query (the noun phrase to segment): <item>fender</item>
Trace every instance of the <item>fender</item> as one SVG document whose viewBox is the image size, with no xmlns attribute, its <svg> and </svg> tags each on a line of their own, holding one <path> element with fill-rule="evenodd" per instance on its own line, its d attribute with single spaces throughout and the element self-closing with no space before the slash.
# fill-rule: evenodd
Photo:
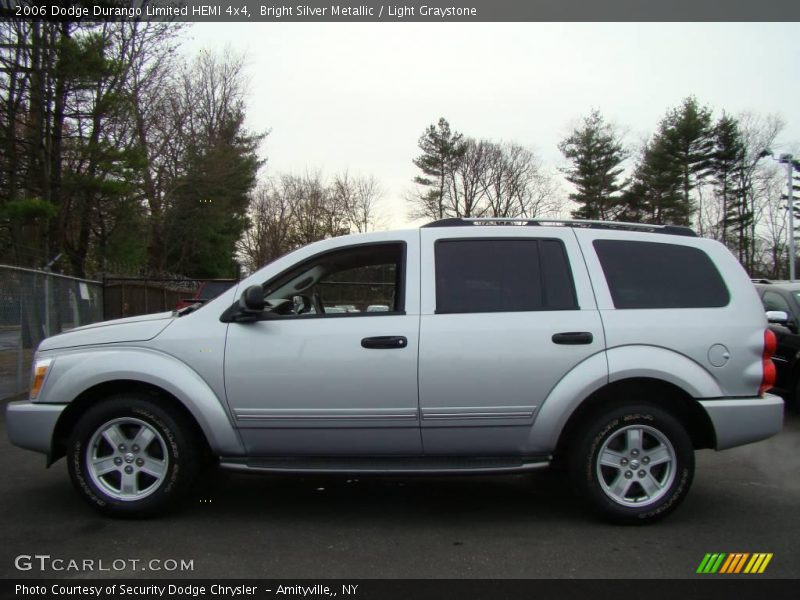
<svg viewBox="0 0 800 600">
<path fill-rule="evenodd" d="M 563 428 L 574 411 L 588 396 L 608 384 L 608 365 L 605 352 L 597 352 L 571 369 L 556 385 L 541 404 L 530 432 L 527 447 L 534 452 L 550 453 L 554 451 Z"/>
<path fill-rule="evenodd" d="M 656 379 L 668 382 L 683 390 L 693 398 L 718 398 L 725 395 L 711 372 L 687 356 L 662 347 L 647 345 L 627 345 L 607 350 L 609 370 L 609 382 L 641 377 Z M 747 379 L 760 378 L 760 363 L 752 365 L 759 373 L 743 373 Z"/>
<path fill-rule="evenodd" d="M 202 430 L 214 454 L 227 456 L 244 455 L 244 448 L 224 403 L 209 385 L 199 374 L 184 363 L 172 356 L 152 349 L 139 347 L 120 347 L 110 348 L 106 346 L 81 349 L 61 353 L 57 355 L 39 399 L 39 403 L 69 403 L 86 390 L 99 384 L 122 380 L 138 381 L 156 386 L 170 393 L 182 403 L 194 417 Z M 57 397 L 53 396 L 50 390 L 57 391 Z"/>
<path fill-rule="evenodd" d="M 630 345 L 615 348 L 593 355 L 577 365 L 559 381 L 542 404 L 530 433 L 530 447 L 539 451 L 552 452 L 569 418 L 585 399 L 608 383 L 635 378 L 648 378 L 668 382 L 683 390 L 693 398 L 718 398 L 724 395 L 717 381 L 709 371 L 691 359 L 681 354 L 660 347 L 643 345 Z"/>
</svg>

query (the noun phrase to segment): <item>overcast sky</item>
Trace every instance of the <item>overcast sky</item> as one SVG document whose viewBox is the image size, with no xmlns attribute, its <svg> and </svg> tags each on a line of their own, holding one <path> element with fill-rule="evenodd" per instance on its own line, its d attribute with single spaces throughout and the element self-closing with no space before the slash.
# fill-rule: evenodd
<svg viewBox="0 0 800 600">
<path fill-rule="evenodd" d="M 392 227 L 410 224 L 404 197 L 417 171 L 410 161 L 418 154 L 417 141 L 426 126 L 444 115 L 453 128 L 470 136 L 517 142 L 533 149 L 553 169 L 565 165 L 556 145 L 593 106 L 627 131 L 626 141 L 634 147 L 653 132 L 665 111 L 690 94 L 720 112 L 780 113 L 787 125 L 774 151 L 800 151 L 800 24 L 696 24 L 454 23 L 278 23 L 228 24 L 196 23 L 189 29 L 185 49 L 190 54 L 202 48 L 245 52 L 248 62 L 249 85 L 248 126 L 255 130 L 272 130 L 261 149 L 268 161 L 261 177 L 279 173 L 321 170 L 327 176 L 348 168 L 352 175 L 375 175 L 385 190 L 384 210 Z"/>
</svg>

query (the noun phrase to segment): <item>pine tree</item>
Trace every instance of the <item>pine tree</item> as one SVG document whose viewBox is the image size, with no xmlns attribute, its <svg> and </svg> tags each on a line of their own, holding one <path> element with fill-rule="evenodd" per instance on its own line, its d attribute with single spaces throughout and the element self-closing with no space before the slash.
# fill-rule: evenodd
<svg viewBox="0 0 800 600">
<path fill-rule="evenodd" d="M 606 123 L 598 110 L 593 110 L 573 132 L 559 144 L 559 149 L 565 157 L 572 162 L 572 166 L 564 170 L 566 179 L 576 187 L 576 191 L 569 196 L 571 200 L 579 204 L 579 208 L 571 212 L 574 218 L 607 220 L 616 218 L 620 213 L 622 199 L 620 193 L 628 182 L 619 182 L 623 171 L 622 164 L 628 156 L 618 133 L 611 124 Z"/>
<path fill-rule="evenodd" d="M 413 164 L 423 172 L 424 176 L 415 176 L 414 183 L 429 188 L 412 199 L 417 205 L 414 211 L 415 216 L 441 219 L 447 216 L 457 216 L 448 214 L 446 206 L 446 197 L 449 178 L 452 174 L 458 162 L 464 154 L 466 148 L 462 134 L 452 131 L 446 119 L 440 118 L 437 125 L 430 124 L 418 141 L 418 146 L 422 150 L 422 154 L 413 160 Z"/>
<path fill-rule="evenodd" d="M 687 205 L 692 206 L 691 193 L 703 178 L 708 174 L 714 150 L 714 128 L 712 124 L 711 109 L 700 106 L 695 98 L 690 96 L 685 99 L 680 107 L 670 111 L 662 125 L 662 135 L 679 168 L 681 175 L 681 200 Z"/>
<path fill-rule="evenodd" d="M 625 198 L 625 214 L 642 221 L 657 224 L 689 225 L 695 208 L 692 192 L 710 172 L 714 145 L 714 132 L 711 121 L 711 110 L 698 105 L 696 99 L 690 97 L 685 99 L 680 107 L 670 110 L 660 124 L 657 132 L 644 148 L 634 174 L 634 182 Z"/>
<path fill-rule="evenodd" d="M 724 113 L 715 126 L 715 146 L 711 163 L 715 195 L 721 210 L 721 221 L 719 225 L 719 239 L 727 245 L 742 248 L 753 216 L 744 199 L 740 184 L 745 152 L 737 120 Z"/>
<path fill-rule="evenodd" d="M 648 223 L 688 225 L 691 217 L 691 207 L 682 201 L 680 190 L 682 181 L 681 172 L 668 145 L 662 136 L 657 135 L 646 144 L 634 172 L 633 182 L 624 197 L 623 219 Z"/>
<path fill-rule="evenodd" d="M 174 271 L 197 277 L 225 278 L 237 275 L 235 259 L 236 245 L 248 225 L 247 212 L 251 192 L 255 185 L 257 172 L 262 163 L 256 153 L 261 137 L 244 130 L 244 112 L 235 112 L 223 119 L 218 131 L 207 137 L 192 140 L 186 156 L 186 173 L 178 183 L 174 203 L 167 215 L 167 253 L 168 263 Z"/>
</svg>

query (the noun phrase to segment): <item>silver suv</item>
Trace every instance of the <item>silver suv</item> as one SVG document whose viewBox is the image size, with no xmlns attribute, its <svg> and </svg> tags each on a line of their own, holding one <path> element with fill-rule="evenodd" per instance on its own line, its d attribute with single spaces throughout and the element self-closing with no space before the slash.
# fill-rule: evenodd
<svg viewBox="0 0 800 600">
<path fill-rule="evenodd" d="M 35 356 L 30 399 L 8 406 L 8 432 L 13 444 L 47 454 L 48 465 L 65 455 L 74 486 L 89 503 L 111 515 L 147 515 L 167 509 L 185 494 L 208 461 L 242 472 L 452 474 L 525 472 L 554 464 L 565 465 L 580 496 L 603 515 L 619 522 L 646 523 L 664 516 L 684 500 L 693 478 L 695 448 L 725 449 L 767 438 L 782 430 L 783 400 L 765 392 L 774 384 L 773 342 L 758 295 L 744 270 L 724 246 L 681 227 L 578 221 L 448 219 L 414 230 L 347 236 L 318 242 L 276 260 L 206 305 L 82 327 L 44 340 Z"/>
</svg>

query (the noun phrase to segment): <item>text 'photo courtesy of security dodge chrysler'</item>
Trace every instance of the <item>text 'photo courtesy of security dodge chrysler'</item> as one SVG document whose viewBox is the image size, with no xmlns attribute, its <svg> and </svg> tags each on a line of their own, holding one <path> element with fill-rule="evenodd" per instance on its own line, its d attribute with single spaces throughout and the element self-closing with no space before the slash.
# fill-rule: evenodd
<svg viewBox="0 0 800 600">
<path fill-rule="evenodd" d="M 724 246 L 682 227 L 583 221 L 444 219 L 418 229 L 347 236 L 317 242 L 278 259 L 204 305 L 82 327 L 42 341 L 34 358 L 30 398 L 8 405 L 8 432 L 13 444 L 47 454 L 47 465 L 64 456 L 76 490 L 97 509 L 114 516 L 148 516 L 176 505 L 211 461 L 235 471 L 274 473 L 411 474 L 479 474 L 523 472 L 557 464 L 566 466 L 578 495 L 605 518 L 624 523 L 649 523 L 671 512 L 688 494 L 695 470 L 694 450 L 708 448 L 720 450 L 772 437 L 783 428 L 783 400 L 765 392 L 774 385 L 775 336 L 769 329 L 759 296 L 743 268 Z"/>
</svg>

